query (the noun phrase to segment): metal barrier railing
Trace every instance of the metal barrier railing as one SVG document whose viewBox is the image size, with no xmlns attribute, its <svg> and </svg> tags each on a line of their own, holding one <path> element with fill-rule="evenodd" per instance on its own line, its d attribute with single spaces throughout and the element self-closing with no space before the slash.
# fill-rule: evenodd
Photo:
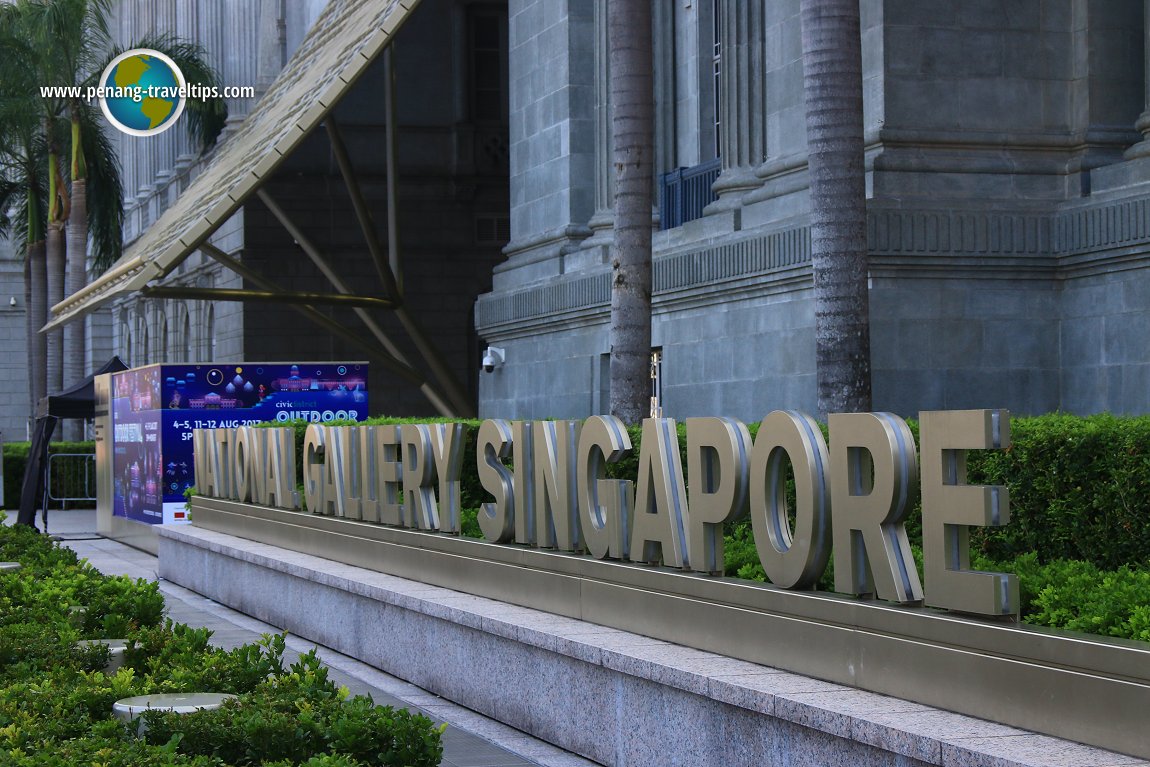
<svg viewBox="0 0 1150 767">
<path fill-rule="evenodd" d="M 96 501 L 96 474 L 94 453 L 53 453 L 48 456 L 48 480 L 47 485 L 49 499 L 62 502 L 89 501 Z"/>
<path fill-rule="evenodd" d="M 661 230 L 671 229 L 701 217 L 704 207 L 717 199 L 711 188 L 721 172 L 721 160 L 717 158 L 692 167 L 681 167 L 659 176 Z"/>
</svg>

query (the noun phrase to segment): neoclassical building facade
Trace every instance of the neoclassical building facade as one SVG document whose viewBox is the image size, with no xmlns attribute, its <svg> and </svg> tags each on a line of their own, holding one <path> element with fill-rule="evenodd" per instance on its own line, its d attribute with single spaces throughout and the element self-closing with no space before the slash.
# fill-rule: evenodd
<svg viewBox="0 0 1150 767">
<path fill-rule="evenodd" d="M 1019 0 L 1007 3 L 961 0 L 861 0 L 874 407 L 907 415 L 931 408 L 1006 407 L 1017 412 L 1150 412 L 1150 202 L 1150 94 L 1146 0 Z M 481 416 L 578 417 L 606 411 L 612 190 L 605 0 L 421 0 L 394 40 L 399 226 L 409 304 Z M 773 408 L 814 409 L 814 353 L 799 0 L 691 0 L 654 4 L 657 150 L 653 386 L 664 414 L 678 418 L 720 414 L 756 421 Z M 354 344 L 299 319 L 288 306 L 122 294 L 87 316 L 89 371 L 117 352 L 131 363 L 362 358 Z M 362 292 L 379 291 L 331 145 L 321 130 L 311 134 L 263 187 L 299 228 L 295 235 L 256 197 L 212 233 L 208 244 L 289 290 L 331 289 L 324 276 L 302 253 L 301 232 Z M 202 44 L 227 85 L 254 85 L 258 100 L 329 4 L 324 0 L 120 0 L 112 29 L 121 44 L 163 30 Z M 127 208 L 126 243 L 140 237 L 211 162 L 177 129 L 147 140 L 119 137 Z M 335 109 L 371 217 L 387 239 L 385 67 L 377 60 Z M 162 285 L 189 289 L 252 288 L 253 284 L 199 249 L 163 278 Z M 401 415 L 434 412 L 417 388 L 378 369 L 371 409 Z M 349 309 L 326 308 L 327 317 L 356 333 L 368 332 Z M 228 107 L 236 125 L 254 108 L 255 99 L 234 99 Z M 480 362 L 488 345 L 502 350 L 502 363 L 485 373 Z M 401 339 L 394 318 L 382 312 L 378 324 Z M 21 321 L 19 301 L 0 321 Z M 16 285 L 19 265 L 2 272 Z"/>
<path fill-rule="evenodd" d="M 956 0 L 861 0 L 874 407 L 907 415 L 935 408 L 1006 407 L 1018 413 L 1150 411 L 1150 142 L 1150 80 L 1147 76 L 1147 9 L 1143 0 L 1024 0 L 1000 4 Z M 814 410 L 814 318 L 811 289 L 799 0 L 697 0 L 655 5 L 658 204 L 654 253 L 654 342 L 663 413 L 677 417 L 718 414 L 756 420 L 775 407 Z M 505 351 L 505 364 L 480 380 L 480 411 L 503 417 L 575 417 L 606 410 L 611 176 L 605 3 L 512 0 L 510 7 L 511 242 L 474 314 L 482 338 Z"/>
</svg>

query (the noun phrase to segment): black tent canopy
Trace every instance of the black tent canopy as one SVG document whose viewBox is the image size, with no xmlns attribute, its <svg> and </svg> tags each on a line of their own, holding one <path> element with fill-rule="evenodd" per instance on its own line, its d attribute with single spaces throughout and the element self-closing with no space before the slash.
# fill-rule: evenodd
<svg viewBox="0 0 1150 767">
<path fill-rule="evenodd" d="M 37 407 L 35 429 L 33 434 L 22 484 L 19 510 L 17 520 L 19 524 L 34 525 L 36 509 L 47 508 L 48 452 L 51 436 L 60 418 L 93 418 L 95 414 L 94 378 L 98 375 L 126 370 L 128 366 L 116 355 L 98 370 L 68 390 L 46 396 L 40 400 Z"/>
<path fill-rule="evenodd" d="M 46 396 L 38 403 L 36 415 L 38 420 L 45 416 L 54 416 L 58 418 L 93 418 L 95 413 L 94 376 L 118 372 L 129 368 L 118 356 L 113 356 L 105 365 L 68 390 Z"/>
</svg>

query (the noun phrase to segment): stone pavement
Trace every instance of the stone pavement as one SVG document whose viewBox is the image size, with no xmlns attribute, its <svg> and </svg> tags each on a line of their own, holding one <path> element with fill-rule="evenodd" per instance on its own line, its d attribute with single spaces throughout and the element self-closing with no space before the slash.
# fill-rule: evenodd
<svg viewBox="0 0 1150 767">
<path fill-rule="evenodd" d="M 349 688 L 352 694 L 368 694 L 377 704 L 390 705 L 420 711 L 438 722 L 445 722 L 443 767 L 593 767 L 596 763 L 560 749 L 442 698 L 328 648 L 317 647 L 319 656 L 330 669 L 333 681 Z M 94 510 L 67 510 L 49 512 L 48 531 L 103 573 L 158 580 L 158 560 L 154 556 L 97 535 Z M 159 581 L 169 615 L 174 621 L 213 630 L 213 644 L 228 648 L 255 641 L 264 633 L 279 633 L 279 629 L 228 608 L 172 583 Z M 315 644 L 288 634 L 286 657 L 290 660 L 311 649 Z"/>
</svg>

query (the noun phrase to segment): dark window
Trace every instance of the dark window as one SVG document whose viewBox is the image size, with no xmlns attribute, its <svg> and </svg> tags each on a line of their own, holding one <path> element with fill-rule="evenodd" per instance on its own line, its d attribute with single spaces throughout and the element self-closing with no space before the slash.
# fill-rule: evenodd
<svg viewBox="0 0 1150 767">
<path fill-rule="evenodd" d="M 505 9 L 498 6 L 478 5 L 469 8 L 469 46 L 472 117 L 475 122 L 501 122 L 507 119 L 506 63 L 507 59 L 507 23 Z"/>
<path fill-rule="evenodd" d="M 508 216 L 492 215 L 481 215 L 476 217 L 475 222 L 476 226 L 475 235 L 476 244 L 505 246 L 510 239 L 510 220 Z"/>
</svg>

